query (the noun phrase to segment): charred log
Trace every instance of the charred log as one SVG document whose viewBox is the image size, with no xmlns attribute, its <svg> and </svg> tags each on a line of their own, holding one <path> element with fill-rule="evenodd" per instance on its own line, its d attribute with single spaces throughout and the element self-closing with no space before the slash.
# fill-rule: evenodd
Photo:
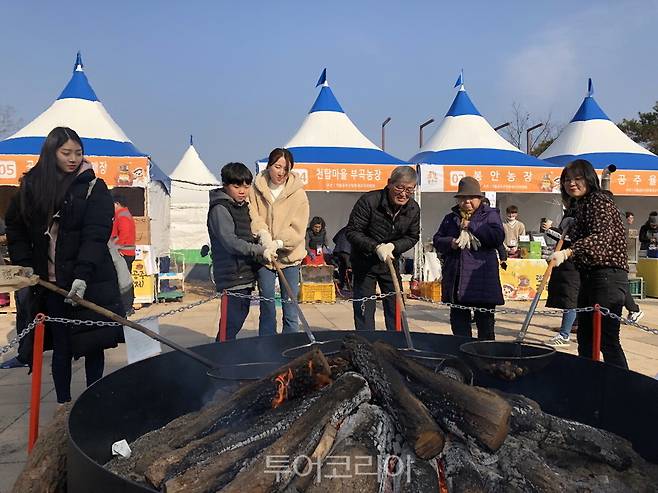
<svg viewBox="0 0 658 493">
<path fill-rule="evenodd" d="M 362 404 L 357 411 L 346 419 L 341 426 L 336 438 L 336 443 L 330 454 L 321 465 L 304 478 L 297 476 L 285 493 L 295 493 L 303 491 L 310 493 L 326 493 L 338 491 L 356 491 L 366 493 L 381 491 L 381 481 L 388 479 L 381 474 L 381 462 L 395 450 L 395 428 L 388 414 L 380 407 L 369 404 Z"/>
<path fill-rule="evenodd" d="M 464 438 L 471 438 L 491 451 L 497 450 L 503 443 L 509 432 L 509 421 L 512 409 L 506 401 L 488 389 L 466 385 L 446 376 L 435 373 L 409 358 L 405 358 L 392 346 L 379 342 L 374 345 L 383 358 L 408 378 L 407 384 L 414 393 L 427 407 L 433 417 L 444 429 Z"/>
<path fill-rule="evenodd" d="M 242 470 L 227 487 L 221 491 L 227 493 L 283 491 L 303 465 L 298 463 L 298 458 L 309 455 L 318 444 L 328 423 L 336 427 L 348 415 L 361 404 L 368 401 L 371 396 L 367 383 L 359 374 L 347 373 L 324 390 L 321 396 L 302 417 L 297 420 L 278 440 L 261 452 L 254 462 Z M 268 473 L 272 457 L 285 459 L 290 462 L 275 473 Z"/>
<path fill-rule="evenodd" d="M 417 456 L 426 459 L 435 457 L 441 452 L 444 442 L 444 435 L 437 423 L 423 403 L 409 390 L 404 379 L 387 358 L 382 357 L 382 355 L 374 346 L 364 339 L 354 336 L 347 336 L 345 340 L 345 345 L 350 352 L 353 364 L 368 381 L 373 391 L 374 396 L 391 416 L 399 431 L 412 446 Z"/>
<path fill-rule="evenodd" d="M 269 410 L 257 418 L 241 424 L 238 428 L 223 430 L 194 441 L 185 446 L 162 456 L 150 465 L 145 474 L 150 484 L 158 488 L 165 482 L 179 475 L 195 478 L 203 476 L 205 471 L 220 469 L 224 475 L 227 471 L 220 465 L 226 461 L 222 454 L 232 455 L 234 461 L 238 460 L 232 452 L 236 449 L 244 448 L 246 454 L 250 450 L 245 446 L 252 442 L 258 441 L 263 448 L 265 439 L 269 438 L 267 446 L 281 436 L 298 418 L 304 414 L 319 397 L 319 395 L 311 395 L 306 398 L 287 402 L 275 409 Z M 186 484 L 185 478 L 175 484 Z M 200 483 L 195 480 L 194 484 Z"/>
</svg>

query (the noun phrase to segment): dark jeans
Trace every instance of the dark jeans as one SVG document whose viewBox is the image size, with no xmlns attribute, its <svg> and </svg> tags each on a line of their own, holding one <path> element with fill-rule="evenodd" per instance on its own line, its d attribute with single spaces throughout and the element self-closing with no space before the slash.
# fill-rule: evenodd
<svg viewBox="0 0 658 493">
<path fill-rule="evenodd" d="M 123 257 L 127 265 L 129 272 L 132 273 L 132 265 L 135 259 L 135 255 L 131 256 L 124 255 Z"/>
<path fill-rule="evenodd" d="M 471 310 L 452 308 L 450 310 L 450 322 L 452 331 L 454 335 L 468 337 L 472 337 L 471 314 Z M 495 321 L 493 313 L 475 311 L 474 317 L 478 333 L 478 340 L 495 340 L 495 335 L 494 327 Z M 491 309 L 495 308 L 495 304 L 482 304 L 477 306 L 483 308 Z"/>
<path fill-rule="evenodd" d="M 276 335 L 276 307 L 274 301 L 261 300 L 260 305 L 259 328 L 259 336 Z M 263 267 L 258 270 L 258 287 L 260 296 L 266 298 L 273 299 L 275 295 L 275 282 L 278 276 L 277 272 Z M 290 333 L 299 331 L 299 318 L 296 306 L 290 302 L 282 303 L 283 319 L 282 333 Z M 282 269 L 284 275 L 293 292 L 292 296 L 298 300 L 299 288 L 299 273 L 300 269 L 298 265 L 293 265 Z M 289 295 L 286 291 L 284 286 L 280 284 L 281 297 L 282 301 L 291 299 Z"/>
<path fill-rule="evenodd" d="M 223 304 L 225 298 L 227 302 L 226 340 L 230 340 L 235 339 L 249 313 L 251 300 L 248 298 L 235 297 L 229 295 L 221 300 Z M 252 291 L 252 288 L 243 288 L 245 289 L 229 290 L 230 293 L 236 293 L 246 295 L 251 295 Z M 218 332 L 216 340 L 219 341 L 220 337 Z M 221 316 L 220 318 L 220 327 L 222 323 Z"/>
<path fill-rule="evenodd" d="M 634 299 L 630 292 L 630 290 L 627 286 L 626 293 L 626 294 L 624 306 L 629 312 L 639 312 L 640 308 Z"/>
<path fill-rule="evenodd" d="M 61 323 L 48 322 L 47 326 L 51 333 L 53 346 L 52 365 L 52 371 L 58 403 L 64 403 L 71 400 L 72 349 L 70 325 Z M 104 370 L 104 354 L 102 349 L 95 352 L 85 355 L 86 382 L 88 386 L 101 378 Z M 59 317 L 72 318 L 71 311 L 64 302 L 64 298 L 56 293 L 48 292 L 45 296 L 46 315 L 50 317 Z"/>
<path fill-rule="evenodd" d="M 353 298 L 360 298 L 370 296 L 376 294 L 376 285 L 378 284 L 382 294 L 394 292 L 394 285 L 390 273 L 381 274 L 377 274 L 370 271 L 365 272 L 353 270 Z M 356 330 L 375 330 L 375 318 L 376 300 L 367 300 L 364 305 L 362 302 L 353 302 L 354 320 Z M 395 310 L 396 300 L 395 296 L 388 296 L 382 300 L 384 311 L 386 330 L 395 331 Z M 398 274 L 398 279 L 401 285 L 399 271 L 395 270 Z"/>
<path fill-rule="evenodd" d="M 600 306 L 608 308 L 613 313 L 620 316 L 626 300 L 626 294 L 628 290 L 628 281 L 627 272 L 620 269 L 603 268 L 589 271 L 580 271 L 581 282 L 578 299 L 578 308 L 591 307 L 598 303 Z M 628 365 L 620 341 L 620 322 L 610 317 L 602 316 L 601 350 L 605 362 L 628 370 Z M 593 312 L 578 313 L 578 329 L 577 336 L 579 356 L 592 358 L 593 322 Z"/>
</svg>

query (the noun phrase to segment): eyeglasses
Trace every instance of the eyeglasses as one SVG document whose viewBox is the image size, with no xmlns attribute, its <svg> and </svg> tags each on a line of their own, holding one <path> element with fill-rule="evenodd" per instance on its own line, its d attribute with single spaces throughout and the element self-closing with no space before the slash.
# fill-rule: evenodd
<svg viewBox="0 0 658 493">
<path fill-rule="evenodd" d="M 571 177 L 566 177 L 563 179 L 563 183 L 565 184 L 576 183 L 583 183 L 586 181 L 584 177 L 580 176 L 576 176 L 578 177 L 569 178 Z"/>
<path fill-rule="evenodd" d="M 408 195 L 413 195 L 416 189 L 416 187 L 405 187 L 401 185 L 394 185 L 393 188 L 397 193 L 405 193 Z"/>
</svg>

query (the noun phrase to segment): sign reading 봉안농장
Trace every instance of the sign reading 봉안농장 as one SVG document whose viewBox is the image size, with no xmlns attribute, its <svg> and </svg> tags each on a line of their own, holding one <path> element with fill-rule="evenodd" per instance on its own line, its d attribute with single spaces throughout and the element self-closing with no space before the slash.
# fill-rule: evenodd
<svg viewBox="0 0 658 493">
<path fill-rule="evenodd" d="M 109 187 L 125 186 L 144 187 L 148 186 L 148 157 L 109 157 L 85 156 L 85 159 L 91 163 L 97 177 L 103 179 Z M 0 185 L 19 185 L 20 178 L 36 164 L 39 156 L 33 155 L 0 155 Z"/>
<path fill-rule="evenodd" d="M 421 175 L 421 187 L 424 192 L 452 192 L 457 190 L 459 182 L 464 176 L 472 176 L 480 182 L 482 190 L 490 192 L 525 193 L 559 193 L 560 189 L 559 180 L 563 167 L 536 167 L 490 166 L 420 165 Z M 616 195 L 637 196 L 658 196 L 658 171 L 649 171 L 619 170 L 611 175 L 611 192 Z M 597 170 L 600 176 L 601 170 Z"/>
</svg>

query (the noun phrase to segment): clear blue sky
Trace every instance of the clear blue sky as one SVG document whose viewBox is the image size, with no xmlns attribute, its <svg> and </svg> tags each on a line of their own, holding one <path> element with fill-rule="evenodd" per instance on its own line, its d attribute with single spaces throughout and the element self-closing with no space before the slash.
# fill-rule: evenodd
<svg viewBox="0 0 658 493">
<path fill-rule="evenodd" d="M 656 59 L 658 1 L 457 2 L 366 0 L 319 2 L 299 1 L 129 1 L 95 2 L 72 0 L 48 2 L 6 0 L 1 7 L 3 47 L 0 104 L 10 104 L 27 123 L 50 105 L 68 81 L 77 50 L 81 50 L 90 82 L 110 113 L 136 145 L 170 173 L 185 150 L 190 132 L 204 161 L 215 173 L 222 164 L 235 159 L 249 164 L 292 137 L 318 93 L 314 86 L 322 69 L 327 66 L 329 82 L 343 108 L 365 135 L 378 144 L 381 122 L 389 115 L 393 119 L 387 128 L 387 152 L 408 159 L 417 149 L 418 124 L 429 117 L 442 118 L 454 97 L 453 83 L 463 66 L 467 89 L 480 112 L 494 125 L 510 119 L 514 101 L 539 119 L 550 113 L 554 122 L 565 124 L 575 112 L 586 92 L 587 76 L 594 79 L 597 100 L 614 121 L 649 110 L 658 98 L 658 66 Z"/>
</svg>

